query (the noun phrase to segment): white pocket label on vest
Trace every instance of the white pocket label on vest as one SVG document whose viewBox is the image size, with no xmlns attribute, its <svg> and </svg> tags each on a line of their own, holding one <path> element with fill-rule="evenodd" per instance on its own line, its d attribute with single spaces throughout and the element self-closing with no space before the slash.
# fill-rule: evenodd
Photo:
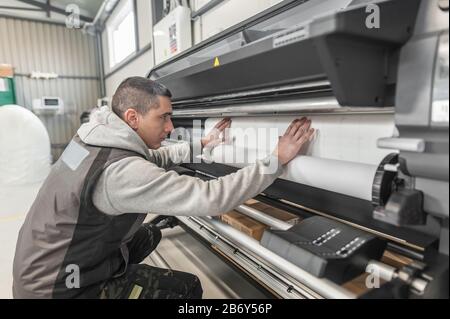
<svg viewBox="0 0 450 319">
<path fill-rule="evenodd" d="M 72 170 L 75 171 L 86 157 L 89 155 L 89 151 L 84 148 L 72 140 L 66 149 L 61 156 L 62 161 Z"/>
</svg>

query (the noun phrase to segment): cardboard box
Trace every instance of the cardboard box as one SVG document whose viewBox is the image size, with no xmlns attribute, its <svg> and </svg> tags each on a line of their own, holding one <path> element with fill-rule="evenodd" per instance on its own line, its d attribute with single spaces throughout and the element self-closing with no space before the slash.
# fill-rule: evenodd
<svg viewBox="0 0 450 319">
<path fill-rule="evenodd" d="M 234 211 L 227 214 L 221 216 L 222 221 L 225 223 L 247 235 L 259 241 L 260 241 L 265 230 L 267 226 L 251 218 Z"/>
<path fill-rule="evenodd" d="M 12 78 L 14 75 L 14 70 L 12 66 L 7 64 L 0 64 L 0 77 L 8 77 Z"/>
</svg>

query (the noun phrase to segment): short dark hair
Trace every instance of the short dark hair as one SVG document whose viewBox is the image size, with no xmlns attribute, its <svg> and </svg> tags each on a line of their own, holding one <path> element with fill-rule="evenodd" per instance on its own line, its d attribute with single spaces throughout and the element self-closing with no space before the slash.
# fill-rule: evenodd
<svg viewBox="0 0 450 319">
<path fill-rule="evenodd" d="M 129 77 L 120 84 L 113 97 L 112 102 L 112 111 L 121 118 L 127 109 L 132 108 L 142 115 L 145 115 L 153 107 L 159 108 L 159 102 L 158 97 L 162 96 L 170 98 L 172 97 L 171 91 L 163 85 L 143 77 Z"/>
</svg>

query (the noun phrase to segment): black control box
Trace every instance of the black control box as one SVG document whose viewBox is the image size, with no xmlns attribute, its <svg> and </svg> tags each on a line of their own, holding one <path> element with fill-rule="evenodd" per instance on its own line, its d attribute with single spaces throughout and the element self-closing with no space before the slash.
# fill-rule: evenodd
<svg viewBox="0 0 450 319">
<path fill-rule="evenodd" d="M 278 230 L 266 230 L 261 240 L 263 246 L 315 276 L 321 278 L 326 278 L 338 284 L 347 282 L 364 273 L 369 260 L 380 260 L 385 250 L 387 242 L 371 234 L 339 222 L 317 216 L 305 220 L 286 231 Z"/>
</svg>

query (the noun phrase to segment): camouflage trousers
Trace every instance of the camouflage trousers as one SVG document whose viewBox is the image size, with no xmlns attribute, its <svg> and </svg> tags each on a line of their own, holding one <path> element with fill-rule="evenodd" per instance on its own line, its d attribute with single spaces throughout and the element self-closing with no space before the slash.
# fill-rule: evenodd
<svg viewBox="0 0 450 319">
<path fill-rule="evenodd" d="M 161 231 L 151 224 L 144 224 L 128 245 L 129 253 L 129 264 L 126 273 L 120 277 L 109 280 L 103 285 L 100 298 L 105 299 L 201 299 L 203 292 L 199 278 L 192 274 L 153 267 L 144 264 L 140 264 L 157 246 L 161 239 Z"/>
</svg>

